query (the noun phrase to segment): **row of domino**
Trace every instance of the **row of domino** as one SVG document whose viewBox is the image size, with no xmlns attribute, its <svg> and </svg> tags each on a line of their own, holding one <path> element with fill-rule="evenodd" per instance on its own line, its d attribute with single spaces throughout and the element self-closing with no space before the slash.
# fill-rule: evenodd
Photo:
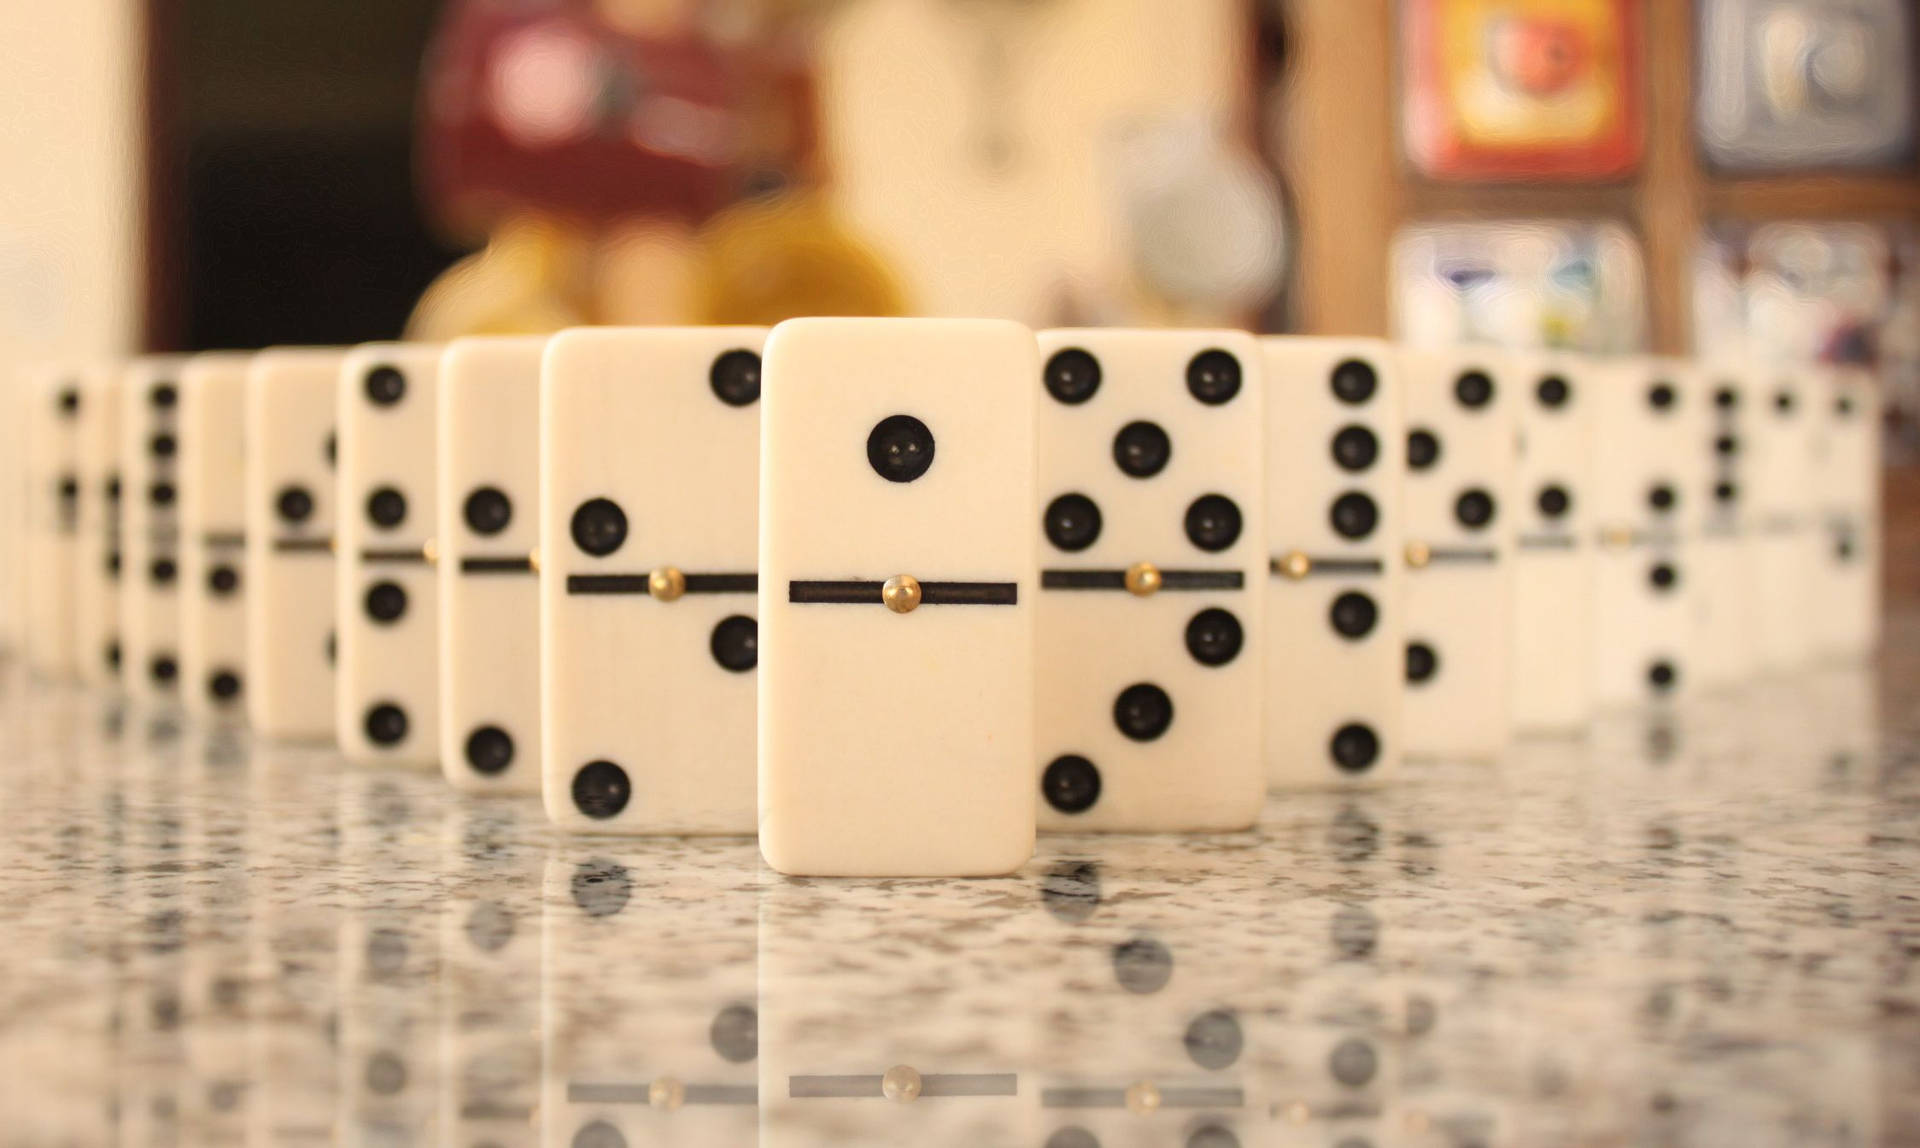
<svg viewBox="0 0 1920 1148">
<path fill-rule="evenodd" d="M 1655 702 L 1827 657 L 1864 657 L 1878 632 L 1875 389 L 1857 375 L 1638 359 L 1401 350 L 1375 341 L 1259 337 L 1228 331 L 1043 330 L 996 321 L 811 319 L 772 328 L 580 329 L 553 336 L 140 359 L 130 365 L 34 371 L 27 396 L 29 664 L 216 718 L 241 707 L 260 736 L 335 739 L 350 761 L 433 764 L 465 791 L 540 792 L 566 829 L 631 833 L 754 833 L 776 869 L 809 874 L 980 874 L 1017 868 L 1044 830 L 1194 831 L 1247 828 L 1271 788 L 1378 783 L 1406 756 L 1494 756 L 1516 730 L 1578 732 L 1597 709 Z"/>
</svg>

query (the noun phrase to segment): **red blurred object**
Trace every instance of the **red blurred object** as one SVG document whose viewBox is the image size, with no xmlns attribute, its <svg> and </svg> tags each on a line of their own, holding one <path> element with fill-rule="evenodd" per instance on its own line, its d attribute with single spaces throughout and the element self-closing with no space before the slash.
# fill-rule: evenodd
<svg viewBox="0 0 1920 1148">
<path fill-rule="evenodd" d="M 449 6 L 424 69 L 419 150 L 422 186 L 431 212 L 459 232 L 482 234 L 508 216 L 535 214 L 590 227 L 640 215 L 696 225 L 736 199 L 752 173 L 790 168 L 812 136 L 809 123 L 768 124 L 768 116 L 800 119 L 811 115 L 811 97 L 804 75 L 773 46 L 714 42 L 695 31 L 643 36 L 613 28 L 587 0 L 457 0 Z"/>
<path fill-rule="evenodd" d="M 1500 22 L 1493 30 L 1493 68 L 1513 86 L 1531 96 L 1550 96 L 1568 89 L 1590 63 L 1591 51 L 1582 29 L 1559 19 L 1521 17 Z"/>
</svg>

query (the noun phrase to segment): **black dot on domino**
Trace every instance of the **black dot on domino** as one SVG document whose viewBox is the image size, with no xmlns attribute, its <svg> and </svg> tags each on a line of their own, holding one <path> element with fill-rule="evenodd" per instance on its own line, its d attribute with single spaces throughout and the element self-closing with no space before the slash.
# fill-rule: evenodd
<svg viewBox="0 0 1920 1148">
<path fill-rule="evenodd" d="M 1353 406 L 1362 405 L 1372 398 L 1377 388 L 1377 372 L 1371 364 L 1359 359 L 1348 359 L 1335 366 L 1329 380 L 1331 390 L 1337 400 L 1344 404 Z"/>
<path fill-rule="evenodd" d="M 238 674 L 231 670 L 222 669 L 215 672 L 209 677 L 208 684 L 209 696 L 217 702 L 226 703 L 237 699 L 242 691 L 242 682 Z"/>
<path fill-rule="evenodd" d="M 477 773 L 487 776 L 495 776 L 506 770 L 514 760 L 515 746 L 512 737 L 504 730 L 496 726 L 488 725 L 475 728 L 466 740 L 464 752 L 469 766 Z"/>
<path fill-rule="evenodd" d="M 157 507 L 168 507 L 173 505 L 176 500 L 176 490 L 172 483 L 164 480 L 154 482 L 149 486 L 148 495 L 150 503 Z"/>
<path fill-rule="evenodd" d="M 1373 766 L 1378 758 L 1380 747 L 1378 736 L 1370 727 L 1362 723 L 1348 723 L 1338 728 L 1329 743 L 1329 753 L 1337 768 L 1351 775 L 1364 772 Z"/>
<path fill-rule="evenodd" d="M 1070 493 L 1059 496 L 1050 502 L 1043 516 L 1043 530 L 1048 540 L 1055 548 L 1068 552 L 1078 552 L 1086 549 L 1096 541 L 1102 528 L 1102 517 L 1097 504 L 1090 498 L 1080 493 Z"/>
<path fill-rule="evenodd" d="M 158 558 L 151 563 L 149 573 L 151 582 L 157 586 L 171 586 L 175 581 L 178 573 L 176 564 L 173 560 L 166 558 Z"/>
<path fill-rule="evenodd" d="M 81 397 L 76 387 L 68 386 L 60 391 L 56 398 L 56 407 L 59 414 L 63 417 L 72 417 L 78 414 L 81 403 Z"/>
<path fill-rule="evenodd" d="M 1655 564 L 1649 571 L 1648 580 L 1653 589 L 1659 592 L 1665 592 L 1671 590 L 1678 582 L 1678 573 L 1672 565 L 1663 562 Z"/>
<path fill-rule="evenodd" d="M 1378 523 L 1378 509 L 1373 499 L 1363 491 L 1349 491 L 1336 498 L 1329 508 L 1329 522 L 1333 529 L 1344 538 L 1353 539 L 1365 538 L 1373 532 Z"/>
<path fill-rule="evenodd" d="M 1493 497 L 1487 492 L 1477 487 L 1460 493 L 1455 504 L 1455 518 L 1466 528 L 1476 530 L 1484 528 L 1493 521 L 1496 507 Z"/>
<path fill-rule="evenodd" d="M 883 479 L 896 483 L 910 483 L 924 476 L 933 464 L 935 453 L 935 439 L 929 428 L 918 418 L 904 414 L 896 414 L 883 419 L 873 427 L 867 439 L 866 450 L 870 467 Z"/>
<path fill-rule="evenodd" d="M 380 624 L 390 624 L 401 618 L 406 612 L 408 605 L 408 596 L 404 588 L 395 583 L 384 581 L 371 586 L 365 595 L 365 611 L 370 619 Z"/>
<path fill-rule="evenodd" d="M 153 682 L 163 685 L 169 685 L 175 681 L 178 675 L 178 665 L 174 658 L 168 655 L 162 654 L 151 658 L 149 665 L 149 676 Z"/>
<path fill-rule="evenodd" d="M 1186 371 L 1187 388 L 1192 396 L 1201 403 L 1212 406 L 1222 405 L 1235 398 L 1241 389 L 1243 372 L 1239 360 L 1226 351 L 1216 348 L 1201 352 L 1190 361 Z"/>
<path fill-rule="evenodd" d="M 223 564 L 213 568 L 208 574 L 208 588 L 214 595 L 223 597 L 232 595 L 238 588 L 240 583 L 239 573 L 233 566 Z"/>
<path fill-rule="evenodd" d="M 1329 618 L 1332 628 L 1342 637 L 1351 641 L 1364 638 L 1375 628 L 1378 618 L 1378 606 L 1370 596 L 1360 591 L 1346 591 L 1338 595 L 1330 605 Z"/>
<path fill-rule="evenodd" d="M 1051 808 L 1065 814 L 1079 814 L 1091 808 L 1098 802 L 1102 786 L 1101 776 L 1096 766 L 1084 756 L 1068 754 L 1056 758 L 1046 767 L 1041 780 L 1041 794 Z"/>
<path fill-rule="evenodd" d="M 716 1054 L 729 1063 L 738 1064 L 750 1063 L 757 1058 L 757 1011 L 747 1004 L 734 1004 L 723 1009 L 716 1015 L 709 1028 L 709 1041 Z"/>
<path fill-rule="evenodd" d="M 168 459 L 174 457 L 177 453 L 177 440 L 171 433 L 161 432 L 152 436 L 149 443 L 150 452 L 155 458 Z"/>
<path fill-rule="evenodd" d="M 1123 690 L 1116 698 L 1113 709 L 1114 722 L 1122 734 L 1132 740 L 1141 742 L 1152 741 L 1163 735 L 1170 726 L 1174 716 L 1172 700 L 1163 689 L 1150 683 L 1136 683 Z"/>
<path fill-rule="evenodd" d="M 1550 484 L 1541 489 L 1537 497 L 1537 506 L 1543 516 L 1552 519 L 1563 517 L 1571 508 L 1571 497 L 1564 487 L 1557 484 Z"/>
<path fill-rule="evenodd" d="M 1649 388 L 1647 394 L 1647 401 L 1650 408 L 1657 412 L 1663 413 L 1671 409 L 1675 404 L 1677 396 L 1673 386 L 1666 382 L 1657 382 Z"/>
<path fill-rule="evenodd" d="M 1657 660 L 1650 665 L 1647 672 L 1647 680 L 1654 691 L 1663 693 L 1671 691 L 1678 683 L 1678 672 L 1672 663 L 1665 660 Z"/>
<path fill-rule="evenodd" d="M 570 534 L 579 550 L 593 556 L 602 557 L 612 554 L 619 549 L 627 537 L 628 527 L 626 516 L 617 503 L 605 498 L 594 498 L 582 503 L 575 511 L 570 521 Z"/>
<path fill-rule="evenodd" d="M 404 398 L 407 388 L 407 381 L 402 372 L 389 365 L 381 365 L 373 368 L 365 375 L 363 385 L 368 399 L 377 406 L 388 407 L 395 405 Z"/>
<path fill-rule="evenodd" d="M 408 508 L 405 496 L 398 490 L 392 487 L 379 487 L 370 494 L 366 507 L 368 518 L 374 525 L 383 529 L 393 529 L 405 520 Z"/>
<path fill-rule="evenodd" d="M 1068 348 L 1057 352 L 1050 357 L 1043 371 L 1043 382 L 1048 392 L 1055 400 L 1068 405 L 1078 405 L 1091 399 L 1100 386 L 1102 373 L 1098 360 L 1087 351 L 1077 348 Z"/>
<path fill-rule="evenodd" d="M 1359 472 L 1370 468 L 1378 457 L 1378 440 L 1371 430 L 1359 425 L 1349 425 L 1342 428 L 1334 437 L 1331 443 L 1331 452 L 1336 465 L 1347 472 Z"/>
<path fill-rule="evenodd" d="M 173 408 L 177 403 L 178 396 L 177 389 L 172 382 L 159 382 L 151 387 L 148 395 L 150 404 L 156 409 L 165 410 Z"/>
<path fill-rule="evenodd" d="M 627 772 L 612 761 L 596 760 L 585 765 L 576 773 L 571 786 L 571 794 L 576 808 L 587 817 L 597 820 L 605 820 L 618 815 L 628 805 L 631 795 L 631 784 Z"/>
<path fill-rule="evenodd" d="M 1439 661 L 1436 651 L 1428 644 L 1418 641 L 1407 644 L 1405 655 L 1405 675 L 1408 682 L 1418 684 L 1430 680 L 1437 672 Z"/>
<path fill-rule="evenodd" d="M 1238 1061 L 1244 1048 L 1244 1035 L 1235 1015 L 1231 1011 L 1220 1009 L 1204 1013 L 1194 1018 L 1187 1027 L 1183 1037 L 1183 1045 L 1190 1060 L 1203 1069 L 1216 1071 L 1228 1068 Z"/>
<path fill-rule="evenodd" d="M 1651 487 L 1648 492 L 1647 499 L 1649 507 L 1657 512 L 1664 513 L 1671 510 L 1677 502 L 1677 495 L 1674 489 L 1669 485 L 1662 483 Z"/>
<path fill-rule="evenodd" d="M 1239 539 L 1242 528 L 1242 518 L 1240 510 L 1232 500 L 1220 494 L 1206 494 L 1191 503 L 1184 517 L 1185 533 L 1193 545 L 1205 551 L 1216 552 L 1230 548 Z"/>
<path fill-rule="evenodd" d="M 714 394 L 729 406 L 744 407 L 758 401 L 761 389 L 761 357 L 750 350 L 736 349 L 724 353 L 715 360 L 709 372 L 709 382 Z"/>
<path fill-rule="evenodd" d="M 1244 630 L 1236 616 L 1225 608 L 1212 607 L 1200 611 L 1190 619 L 1185 631 L 1185 645 L 1191 656 L 1202 665 L 1216 667 L 1228 664 L 1238 656 L 1244 644 Z"/>
<path fill-rule="evenodd" d="M 1440 442 L 1436 435 L 1429 430 L 1417 428 L 1409 432 L 1407 440 L 1407 463 L 1410 468 L 1416 470 L 1424 470 L 1430 468 L 1438 461 L 1440 454 Z"/>
<path fill-rule="evenodd" d="M 297 525 L 306 521 L 312 514 L 315 506 L 313 497 L 305 488 L 298 485 L 290 485 L 281 489 L 276 498 L 275 505 L 278 516 L 287 522 Z"/>
<path fill-rule="evenodd" d="M 369 740 L 377 745 L 388 747 L 395 746 L 407 737 L 410 723 L 406 712 L 398 705 L 384 701 L 369 708 L 363 719 L 363 729 Z"/>
<path fill-rule="evenodd" d="M 1557 409 L 1563 407 L 1571 397 L 1571 386 L 1563 376 L 1555 374 L 1541 378 L 1535 388 L 1536 398 L 1540 405 L 1549 409 Z"/>
<path fill-rule="evenodd" d="M 1115 463 L 1123 473 L 1136 478 L 1147 478 L 1159 474 L 1170 461 L 1172 448 L 1170 439 L 1164 429 L 1151 421 L 1134 421 L 1123 426 L 1113 439 L 1112 454 Z"/>
<path fill-rule="evenodd" d="M 335 632 L 330 630 L 326 637 L 324 645 L 324 656 L 329 666 L 333 666 L 337 660 L 337 640 Z"/>
<path fill-rule="evenodd" d="M 757 621 L 753 618 L 741 615 L 733 615 L 722 620 L 715 626 L 710 639 L 710 652 L 717 664 L 729 672 L 740 673 L 752 670 L 757 666 Z"/>
<path fill-rule="evenodd" d="M 1463 373 L 1455 379 L 1453 392 L 1457 402 L 1468 409 L 1479 409 L 1491 402 L 1496 391 L 1492 378 L 1485 371 L 1472 370 Z"/>
<path fill-rule="evenodd" d="M 510 498 L 502 491 L 493 486 L 479 487 L 470 493 L 463 506 L 463 518 L 470 529 L 477 534 L 488 536 L 497 534 L 507 527 L 512 517 L 512 504 Z"/>
</svg>

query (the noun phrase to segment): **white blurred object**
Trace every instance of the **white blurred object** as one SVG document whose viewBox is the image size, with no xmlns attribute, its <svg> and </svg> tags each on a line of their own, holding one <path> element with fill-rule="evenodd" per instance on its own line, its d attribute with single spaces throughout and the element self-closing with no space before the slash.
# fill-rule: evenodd
<svg viewBox="0 0 1920 1148">
<path fill-rule="evenodd" d="M 1395 338 L 1410 345 L 1432 347 L 1478 342 L 1519 349 L 1555 348 L 1593 352 L 1624 352 L 1642 349 L 1646 337 L 1644 271 L 1637 240 L 1622 224 L 1592 222 L 1485 221 L 1481 222 L 1416 224 L 1403 229 L 1393 244 L 1391 293 Z"/>
</svg>

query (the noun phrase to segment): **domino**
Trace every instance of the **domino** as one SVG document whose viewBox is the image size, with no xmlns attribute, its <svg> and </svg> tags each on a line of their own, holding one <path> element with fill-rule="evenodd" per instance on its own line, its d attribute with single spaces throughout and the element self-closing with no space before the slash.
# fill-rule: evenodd
<svg viewBox="0 0 1920 1148">
<path fill-rule="evenodd" d="M 244 686 L 247 679 L 245 589 L 242 573 L 245 562 L 245 401 L 250 355 L 218 353 L 191 357 L 180 371 L 180 419 L 183 447 L 179 455 L 180 657 L 183 707 L 190 717 L 205 719 L 244 717 Z"/>
<path fill-rule="evenodd" d="M 77 471 L 79 480 L 78 551 L 73 581 L 76 660 L 80 679 L 91 686 L 110 687 L 119 685 L 122 661 L 120 629 L 120 582 L 123 570 L 122 493 L 119 425 L 122 402 L 122 377 L 120 371 L 95 367 L 81 377 L 82 406 L 86 413 L 77 449 Z"/>
<path fill-rule="evenodd" d="M 1267 782 L 1273 789 L 1373 785 L 1389 779 L 1399 770 L 1404 682 L 1402 474 L 1394 456 L 1405 436 L 1398 364 L 1390 345 L 1374 339 L 1262 338 L 1266 380 L 1267 524 Z"/>
<path fill-rule="evenodd" d="M 185 361 L 177 357 L 150 357 L 135 360 L 124 377 L 120 420 L 122 481 L 123 566 L 120 602 L 124 683 L 130 700 L 138 704 L 171 703 L 178 698 L 180 630 L 178 485 L 179 423 L 179 373 Z"/>
<path fill-rule="evenodd" d="M 1880 644 L 1880 524 L 1881 428 L 1879 390 L 1873 377 L 1858 368 L 1830 372 L 1816 406 L 1823 423 L 1819 446 L 1819 512 L 1822 527 L 1821 554 L 1810 610 L 1815 617 L 1814 651 L 1822 657 L 1846 661 L 1865 661 Z"/>
<path fill-rule="evenodd" d="M 1590 389 L 1597 371 L 1592 361 L 1568 355 L 1537 355 L 1513 360 L 1513 376 L 1518 389 L 1514 404 L 1519 431 L 1513 505 L 1516 527 L 1513 565 L 1512 690 L 1514 726 L 1521 732 L 1559 734 L 1582 732 L 1592 717 L 1593 560 L 1589 503 L 1592 450 Z"/>
<path fill-rule="evenodd" d="M 439 757 L 444 775 L 455 788 L 470 792 L 536 793 L 540 787 L 540 688 L 538 584 L 532 556 L 539 539 L 539 382 L 545 337 L 462 338 L 449 343 L 441 363 L 438 438 L 439 538 Z"/>
<path fill-rule="evenodd" d="M 1596 459 L 1593 477 L 1593 503 L 1599 543 L 1594 562 L 1593 679 L 1596 702 L 1602 707 L 1621 708 L 1684 696 L 1690 685 L 1689 661 L 1694 644 L 1690 601 L 1692 541 L 1702 517 L 1707 460 L 1700 448 L 1706 421 L 1702 390 L 1687 364 L 1668 359 L 1627 358 L 1611 366 L 1609 377 L 1591 391 L 1596 440 L 1606 445 Z"/>
<path fill-rule="evenodd" d="M 1749 477 L 1753 447 L 1748 425 L 1753 407 L 1743 371 L 1725 363 L 1701 368 L 1700 377 L 1704 384 L 1708 441 L 1701 448 L 1708 452 L 1707 487 L 1698 494 L 1704 504 L 1699 533 L 1693 544 L 1693 627 L 1695 646 L 1692 661 L 1694 684 L 1702 690 L 1724 689 L 1745 682 L 1754 671 L 1757 611 L 1752 583 L 1753 531 Z"/>
<path fill-rule="evenodd" d="M 765 345 L 761 428 L 758 761 L 759 839 L 764 858 L 781 873 L 820 876 L 968 876 L 1009 873 L 1031 854 L 1035 826 L 1033 637 L 1036 544 L 1032 521 L 1037 350 L 1032 333 L 1016 323 L 990 320 L 805 319 L 776 326 Z"/>
<path fill-rule="evenodd" d="M 26 373 L 19 394 L 24 460 L 24 522 L 27 530 L 22 643 L 28 664 L 39 677 L 66 681 L 76 676 L 79 665 L 74 626 L 74 584 L 80 545 L 79 533 L 81 490 L 76 467 L 85 398 L 78 371 L 51 364 Z"/>
<path fill-rule="evenodd" d="M 1404 503 L 1406 579 L 1403 605 L 1406 629 L 1404 746 L 1409 756 L 1493 758 L 1506 746 L 1513 720 L 1510 682 L 1514 514 L 1511 506 L 1516 454 L 1515 387 L 1496 357 L 1481 349 L 1406 352 L 1401 356 L 1407 430 Z"/>
<path fill-rule="evenodd" d="M 243 697 L 252 730 L 270 739 L 332 740 L 334 734 L 336 637 L 334 629 L 335 587 L 336 410 L 343 351 L 281 348 L 259 352 L 251 361 L 245 386 L 244 437 L 251 446 L 244 463 L 244 627 L 249 681 Z"/>
<path fill-rule="evenodd" d="M 1164 831 L 1245 829 L 1255 823 L 1265 795 L 1262 748 L 1264 673 L 1264 390 L 1259 346 L 1240 331 L 1086 330 L 1041 331 L 1036 504 L 1045 554 L 1034 611 L 1039 824 L 1047 830 Z"/>
<path fill-rule="evenodd" d="M 762 327 L 576 329 L 553 338 L 541 382 L 541 696 L 545 806 L 554 822 L 565 829 L 606 833 L 753 834 L 756 824 L 756 688 L 758 684 L 758 520 Z"/>
<path fill-rule="evenodd" d="M 1749 436 L 1754 448 L 1750 483 L 1755 532 L 1750 548 L 1755 599 L 1755 655 L 1757 667 L 1762 673 L 1784 673 L 1804 667 L 1813 657 L 1817 611 L 1813 596 L 1818 583 L 1819 541 L 1815 528 L 1818 433 L 1817 416 L 1809 411 L 1817 396 L 1802 373 L 1765 368 L 1757 373 Z"/>
<path fill-rule="evenodd" d="M 438 764 L 438 581 L 429 565 L 434 555 L 433 530 L 437 521 L 436 411 L 441 348 L 423 344 L 369 344 L 349 350 L 342 362 L 338 385 L 338 417 L 336 621 L 338 660 L 335 699 L 335 737 L 343 755 L 356 764 L 390 763 L 423 766 Z"/>
</svg>

